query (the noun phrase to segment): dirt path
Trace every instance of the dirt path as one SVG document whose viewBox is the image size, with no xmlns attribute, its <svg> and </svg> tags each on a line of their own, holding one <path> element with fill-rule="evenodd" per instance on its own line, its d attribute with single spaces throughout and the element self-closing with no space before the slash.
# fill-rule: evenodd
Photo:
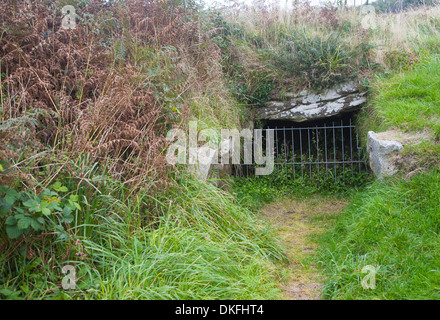
<svg viewBox="0 0 440 320">
<path fill-rule="evenodd" d="M 288 255 L 292 262 L 284 275 L 288 279 L 287 284 L 283 284 L 282 287 L 285 298 L 291 300 L 304 300 L 321 299 L 320 294 L 322 290 L 320 275 L 317 273 L 312 261 L 317 246 L 313 239 L 317 236 L 328 229 L 334 223 L 336 216 L 348 205 L 348 200 L 343 200 L 332 197 L 314 196 L 314 197 L 303 199 L 288 199 L 272 204 L 265 206 L 261 212 L 262 218 L 270 223 L 278 233 L 279 237 L 286 247 Z"/>
</svg>

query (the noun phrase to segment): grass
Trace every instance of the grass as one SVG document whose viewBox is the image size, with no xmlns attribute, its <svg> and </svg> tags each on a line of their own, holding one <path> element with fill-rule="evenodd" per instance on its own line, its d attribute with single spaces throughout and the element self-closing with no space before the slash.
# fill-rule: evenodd
<svg viewBox="0 0 440 320">
<path fill-rule="evenodd" d="M 368 106 L 362 109 L 356 123 L 360 129 L 362 145 L 366 145 L 367 131 L 383 132 L 393 128 L 410 134 L 418 134 L 421 138 L 418 144 L 406 145 L 402 153 L 406 164 L 404 170 L 409 171 L 422 168 L 433 168 L 439 166 L 439 146 L 437 142 L 440 132 L 440 56 L 435 54 L 413 65 L 407 71 L 397 70 L 392 74 L 387 76 L 378 76 L 372 84 L 372 91 Z"/>
<path fill-rule="evenodd" d="M 405 73 L 399 73 L 391 77 L 378 80 L 374 86 L 376 93 L 371 103 L 375 112 L 388 127 L 393 126 L 408 131 L 422 131 L 427 127 L 433 130 L 435 137 L 440 134 L 440 56 L 433 56 L 426 61 L 419 64 L 410 71 Z"/>
<path fill-rule="evenodd" d="M 255 218 L 252 213 L 238 206 L 232 198 L 211 184 L 189 180 L 181 181 L 178 191 L 163 198 L 164 203 L 154 199 L 157 206 L 162 207 L 160 218 L 153 223 L 158 227 L 128 225 L 117 215 L 111 218 L 105 223 L 98 226 L 99 241 L 83 240 L 85 248 L 93 258 L 93 265 L 83 265 L 88 273 L 95 273 L 91 280 L 99 283 L 99 287 L 92 297 L 99 299 L 270 299 L 277 298 L 279 293 L 274 283 L 274 262 L 285 260 L 282 251 L 270 228 Z"/>
<path fill-rule="evenodd" d="M 306 198 L 316 194 L 335 196 L 350 196 L 363 188 L 372 178 L 368 172 L 362 171 L 359 173 L 355 172 L 352 177 L 352 170 L 346 169 L 338 168 L 335 181 L 334 171 L 324 167 L 312 169 L 312 175 L 309 176 L 308 168 L 305 168 L 304 178 L 301 178 L 301 170 L 299 170 L 296 177 L 290 172 L 286 174 L 286 168 L 281 166 L 274 169 L 273 174 L 266 176 L 261 176 L 254 178 L 236 178 L 233 183 L 231 190 L 240 201 L 241 205 L 249 208 L 253 211 L 258 211 L 263 205 L 275 202 L 286 197 L 302 197 Z M 290 171 L 291 166 L 287 166 Z"/>
<path fill-rule="evenodd" d="M 116 185 L 115 193 L 117 197 L 95 195 L 104 208 L 91 213 L 89 219 L 82 219 L 86 224 L 73 224 L 69 230 L 70 240 L 59 247 L 52 245 L 51 249 L 58 255 L 69 247 L 68 259 L 60 262 L 54 270 L 46 269 L 47 275 L 40 274 L 38 281 L 32 283 L 28 277 L 40 271 L 41 257 L 36 257 L 22 266 L 17 257 L 16 265 L 23 267 L 10 280 L 1 292 L 5 298 L 88 299 L 275 299 L 281 296 L 276 283 L 277 275 L 276 266 L 286 261 L 283 250 L 272 229 L 255 217 L 253 213 L 237 204 L 234 198 L 211 184 L 188 178 L 178 183 L 178 189 L 170 189 L 161 197 L 155 198 L 138 196 L 134 199 L 124 198 L 123 190 Z M 69 264 L 75 266 L 78 278 L 76 291 L 59 290 L 58 285 L 63 277 L 60 271 L 62 266 Z M 152 212 L 146 212 L 146 203 Z M 28 286 L 28 291 L 22 289 L 24 285 Z"/>
<path fill-rule="evenodd" d="M 323 238 L 321 260 L 329 280 L 325 292 L 327 298 L 359 298 L 438 297 L 438 258 L 434 252 L 438 242 L 438 218 L 436 204 L 438 197 L 438 173 L 425 174 L 408 181 L 375 182 L 365 191 L 356 187 L 365 180 L 363 176 L 354 176 L 349 186 L 333 182 L 334 176 L 318 173 L 316 181 L 295 180 L 276 174 L 271 178 L 233 183 L 234 197 L 211 184 L 189 178 L 174 180 L 175 172 L 161 171 L 165 166 L 159 160 L 158 144 L 165 130 L 175 125 L 184 128 L 188 119 L 198 120 L 202 129 L 247 126 L 250 118 L 244 104 L 260 104 L 268 99 L 277 82 L 290 82 L 272 56 L 292 47 L 290 34 L 306 29 L 303 54 L 315 47 L 317 55 L 303 59 L 302 69 L 291 70 L 293 74 L 305 72 L 319 80 L 360 66 L 358 78 L 370 76 L 376 63 L 386 71 L 409 71 L 378 80 L 372 112 L 364 119 L 384 127 L 396 126 L 405 130 L 421 131 L 428 126 L 438 135 L 438 58 L 431 58 L 420 64 L 415 62 L 438 51 L 438 7 L 379 17 L 378 30 L 361 30 L 358 12 L 350 10 L 332 10 L 318 13 L 305 6 L 291 13 L 257 10 L 227 14 L 225 21 L 213 21 L 207 13 L 188 12 L 154 3 L 151 11 L 137 1 L 101 11 L 97 3 L 82 5 L 82 13 L 93 12 L 87 21 L 105 21 L 102 27 L 80 33 L 82 42 L 39 41 L 47 35 L 37 28 L 30 30 L 27 26 L 50 20 L 52 14 L 41 10 L 41 16 L 21 14 L 9 22 L 13 29 L 25 26 L 31 36 L 7 33 L 13 46 L 3 45 L 6 54 L 1 63 L 6 72 L 0 75 L 2 130 L 0 179 L 2 183 L 33 196 L 42 196 L 41 189 L 59 180 L 68 190 L 59 197 L 77 196 L 80 208 L 73 209 L 74 221 L 61 222 L 54 228 L 14 238 L 7 236 L 5 223 L 12 211 L 2 208 L 0 226 L 0 297 L 7 299 L 275 299 L 283 296 L 279 287 L 280 270 L 286 263 L 285 247 L 278 242 L 276 232 L 254 215 L 257 208 L 286 196 L 307 197 L 317 192 L 335 195 L 361 191 L 353 205 L 339 219 L 338 226 Z M 55 109 L 65 108 L 64 118 L 57 118 L 43 107 L 28 105 L 22 98 L 45 105 L 39 90 L 28 90 L 21 71 L 16 73 L 15 83 L 10 77 L 23 58 L 16 55 L 22 51 L 54 72 L 44 72 L 44 78 L 36 82 L 47 92 L 46 83 L 60 82 L 49 98 Z M 365 262 L 381 264 L 376 292 L 359 289 L 360 269 Z M 61 290 L 62 266 L 73 264 L 78 276 L 76 291 Z M 133 148 L 147 127 L 143 157 L 111 147 L 110 142 L 123 142 Z M 435 163 L 438 146 L 428 143 L 409 151 L 426 156 L 419 161 Z M 322 43 L 332 31 L 341 35 L 328 54 L 320 54 Z M 348 54 L 358 47 L 367 49 L 346 67 L 341 44 Z M 104 155 L 93 159 L 94 143 L 111 148 Z M 148 120 L 150 107 L 158 112 L 154 125 L 147 122 L 135 126 L 139 119 Z M 65 65 L 64 52 L 82 53 L 83 57 Z M 95 38 L 99 43 L 95 47 L 105 59 L 85 49 Z M 315 215 L 311 220 L 327 225 L 334 217 Z M 115 123 L 110 126 L 105 120 L 116 115 L 126 124 Z M 75 89 L 78 79 L 91 79 L 90 85 Z M 401 58 L 396 66 L 387 59 L 390 52 Z M 120 103 L 132 95 L 122 87 L 138 93 L 125 106 Z M 319 60 L 327 67 L 314 71 L 315 60 Z M 283 56 L 288 60 L 301 61 L 299 56 Z M 105 130 L 100 139 L 91 132 Z M 125 82 L 113 82 L 120 73 Z M 20 10 L 30 10 L 26 4 L 20 4 Z M 45 9 L 45 1 L 34 2 Z M 64 45 L 54 51 L 52 44 Z M 317 81 L 327 86 L 333 81 Z M 102 93 L 94 89 L 104 84 Z M 69 98 L 70 104 L 63 103 L 63 97 Z"/>
<path fill-rule="evenodd" d="M 440 195 L 440 172 L 437 170 L 430 173 L 423 173 L 409 181 L 394 179 L 383 182 L 376 181 L 363 192 L 359 193 L 346 212 L 339 216 L 336 227 L 320 239 L 321 245 L 319 260 L 328 279 L 324 292 L 325 297 L 331 299 L 440 299 L 440 275 L 438 269 L 440 258 L 437 253 L 439 245 L 440 219 L 439 203 Z M 365 275 L 360 272 L 365 265 L 380 266 L 376 280 L 376 289 L 363 289 L 360 282 Z"/>
</svg>

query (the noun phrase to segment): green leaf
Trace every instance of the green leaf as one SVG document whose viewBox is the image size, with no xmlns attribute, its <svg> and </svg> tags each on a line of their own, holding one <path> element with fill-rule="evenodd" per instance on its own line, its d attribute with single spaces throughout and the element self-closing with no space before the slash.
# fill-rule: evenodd
<svg viewBox="0 0 440 320">
<path fill-rule="evenodd" d="M 6 193 L 9 195 L 14 197 L 18 197 L 19 195 L 19 193 L 15 190 L 11 188 L 12 189 L 8 189 Z"/>
<path fill-rule="evenodd" d="M 6 219 L 5 223 L 6 225 L 11 226 L 16 225 L 17 223 L 17 218 L 16 220 L 15 216 L 10 216 Z"/>
<path fill-rule="evenodd" d="M 40 208 L 42 209 L 47 208 L 49 207 L 49 203 L 44 201 L 43 200 L 40 204 Z"/>
<path fill-rule="evenodd" d="M 24 202 L 23 201 L 23 205 L 29 208 L 30 211 L 35 212 L 40 212 L 41 210 L 39 204 L 39 202 L 35 200 L 29 200 Z"/>
<path fill-rule="evenodd" d="M 18 228 L 24 230 L 22 229 L 27 229 L 31 224 L 33 220 L 34 219 L 27 217 L 21 218 L 23 219 L 18 220 L 17 225 Z"/>
<path fill-rule="evenodd" d="M 6 194 L 4 200 L 5 198 L 5 201 L 11 205 L 13 205 L 15 203 L 16 197 L 12 195 L 8 194 Z"/>
<path fill-rule="evenodd" d="M 61 182 L 58 181 L 56 182 L 52 185 L 52 187 L 53 189 L 58 191 L 58 190 L 62 185 L 61 186 Z"/>
<path fill-rule="evenodd" d="M 6 174 L 10 171 L 8 170 L 9 164 L 7 162 L 1 159 L 0 160 L 0 166 L 1 170 L 0 170 L 2 174 Z"/>
<path fill-rule="evenodd" d="M 72 212 L 73 211 L 72 208 L 71 208 L 67 206 L 65 206 L 63 210 L 63 214 L 65 217 L 70 215 Z"/>
<path fill-rule="evenodd" d="M 34 206 L 34 202 L 36 201 L 33 200 L 27 200 L 29 201 L 24 201 L 23 204 L 24 206 L 29 207 L 29 208 Z"/>
<path fill-rule="evenodd" d="M 47 216 L 51 214 L 51 210 L 47 208 L 42 208 L 41 211 L 43 214 Z"/>
<path fill-rule="evenodd" d="M 4 193 L 5 195 L 6 193 L 9 188 L 7 185 L 1 185 L 0 188 L 0 192 L 3 196 Z"/>
<path fill-rule="evenodd" d="M 36 220 L 32 219 L 31 226 L 35 231 L 43 230 L 43 229 L 40 223 Z"/>
<path fill-rule="evenodd" d="M 7 202 L 4 198 L 0 198 L 0 217 L 4 216 L 9 213 L 12 207 L 12 205 Z"/>
<path fill-rule="evenodd" d="M 18 238 L 18 237 L 22 235 L 23 232 L 15 225 L 13 226 L 7 225 L 6 227 L 6 231 L 9 238 L 12 239 Z"/>
<path fill-rule="evenodd" d="M 73 215 L 69 215 L 64 217 L 64 222 L 69 223 L 73 222 L 74 218 Z"/>
</svg>

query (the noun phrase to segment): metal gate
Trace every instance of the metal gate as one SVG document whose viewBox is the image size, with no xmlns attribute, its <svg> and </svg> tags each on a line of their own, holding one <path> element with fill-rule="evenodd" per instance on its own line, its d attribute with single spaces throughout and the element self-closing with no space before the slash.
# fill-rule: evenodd
<svg viewBox="0 0 440 320">
<path fill-rule="evenodd" d="M 358 131 L 350 118 L 347 125 L 342 119 L 340 122 L 325 123 L 319 126 L 270 128 L 263 129 L 263 137 L 266 136 L 267 130 L 274 130 L 274 164 L 276 172 L 284 171 L 286 175 L 290 175 L 293 179 L 300 178 L 304 179 L 306 175 L 313 179 L 315 173 L 322 171 L 326 175 L 333 175 L 336 183 L 339 174 L 351 174 L 351 178 L 356 173 L 368 172 L 366 153 L 364 149 L 360 145 Z M 255 164 L 252 165 L 240 164 L 235 166 L 235 177 L 251 177 L 255 175 Z"/>
</svg>

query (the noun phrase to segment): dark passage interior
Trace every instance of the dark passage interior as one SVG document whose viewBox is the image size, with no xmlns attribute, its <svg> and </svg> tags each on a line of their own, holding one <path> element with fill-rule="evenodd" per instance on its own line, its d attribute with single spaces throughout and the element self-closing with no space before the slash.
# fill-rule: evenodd
<svg viewBox="0 0 440 320">
<path fill-rule="evenodd" d="M 280 121 L 268 120 L 263 123 L 263 150 L 266 150 L 265 141 L 268 129 L 274 131 L 274 148 L 273 152 L 275 165 L 274 174 L 285 174 L 290 176 L 294 179 L 307 176 L 311 178 L 324 175 L 333 175 L 336 181 L 338 176 L 347 175 L 353 177 L 355 173 L 367 172 L 366 153 L 361 146 L 354 118 L 356 113 L 347 113 L 342 115 L 321 120 L 298 123 L 289 121 Z M 254 176 L 253 165 L 240 165 L 236 167 L 236 176 Z"/>
</svg>

